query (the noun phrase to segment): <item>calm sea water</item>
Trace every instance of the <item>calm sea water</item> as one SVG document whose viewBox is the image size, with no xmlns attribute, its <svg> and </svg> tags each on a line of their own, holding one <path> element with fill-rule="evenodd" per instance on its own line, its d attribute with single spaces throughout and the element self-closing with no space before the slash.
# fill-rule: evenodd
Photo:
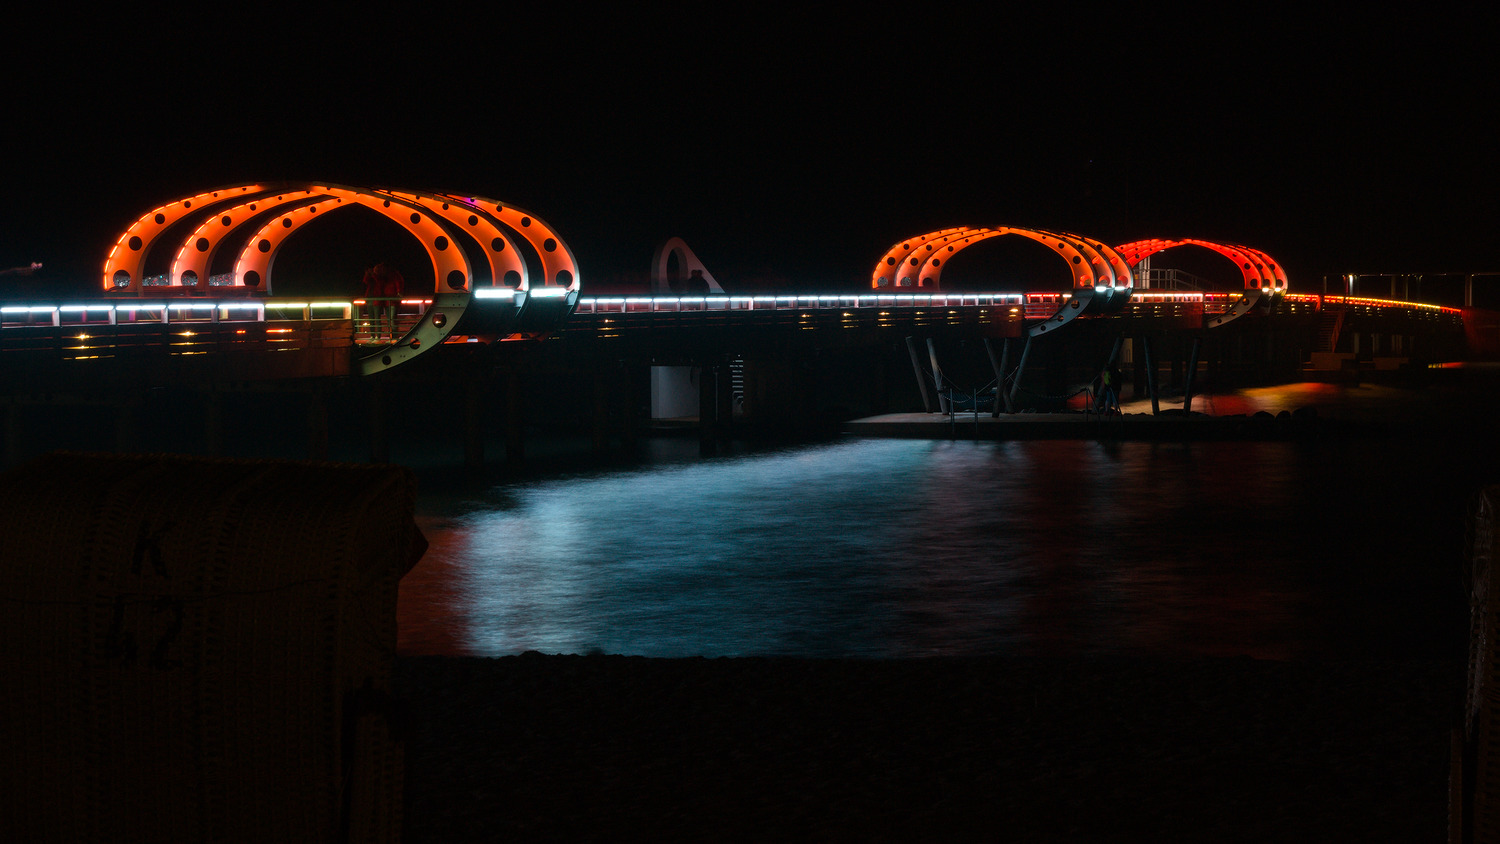
<svg viewBox="0 0 1500 844">
<path fill-rule="evenodd" d="M 1439 429 L 1291 442 L 1107 443 L 1092 441 L 977 442 L 857 439 L 700 459 L 689 442 L 658 441 L 630 468 L 546 476 L 426 496 L 418 518 L 432 548 L 402 584 L 400 652 L 409 654 L 619 653 L 660 657 L 770 655 L 879 658 L 930 655 L 1140 653 L 1159 655 L 1242 655 L 1275 659 L 1380 653 L 1442 655 L 1461 649 L 1467 614 L 1463 567 L 1467 506 L 1477 488 L 1500 479 L 1481 428 L 1448 416 Z M 1405 418 L 1421 415 L 1430 394 L 1317 386 L 1218 397 L 1216 404 L 1237 410 L 1315 395 L 1334 413 L 1356 405 Z"/>
</svg>

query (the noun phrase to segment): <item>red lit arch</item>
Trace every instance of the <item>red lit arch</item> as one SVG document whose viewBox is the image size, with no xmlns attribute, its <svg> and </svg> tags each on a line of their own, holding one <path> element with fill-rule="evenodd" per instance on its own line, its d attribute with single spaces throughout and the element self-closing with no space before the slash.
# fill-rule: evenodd
<svg viewBox="0 0 1500 844">
<path fill-rule="evenodd" d="M 1276 293 L 1286 291 L 1287 279 L 1284 271 L 1278 263 L 1261 251 L 1238 245 L 1230 245 L 1195 239 L 1149 239 L 1124 244 L 1115 248 L 1134 267 L 1149 256 L 1165 250 L 1185 245 L 1195 245 L 1218 253 L 1229 259 L 1242 273 L 1245 289 Z"/>
</svg>

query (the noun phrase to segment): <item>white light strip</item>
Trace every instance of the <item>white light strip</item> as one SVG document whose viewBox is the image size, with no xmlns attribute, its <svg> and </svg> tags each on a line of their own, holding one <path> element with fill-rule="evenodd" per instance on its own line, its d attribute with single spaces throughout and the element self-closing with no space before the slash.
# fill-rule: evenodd
<svg viewBox="0 0 1500 844">
<path fill-rule="evenodd" d="M 494 287 L 484 288 L 476 288 L 473 292 L 473 297 L 477 299 L 494 299 L 513 300 L 516 294 L 515 290 L 508 288 L 498 288 Z"/>
</svg>

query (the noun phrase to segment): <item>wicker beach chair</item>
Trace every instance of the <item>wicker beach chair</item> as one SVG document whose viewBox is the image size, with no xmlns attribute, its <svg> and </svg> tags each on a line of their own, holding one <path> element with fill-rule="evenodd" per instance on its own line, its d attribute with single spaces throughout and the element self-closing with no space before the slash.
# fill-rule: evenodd
<svg viewBox="0 0 1500 844">
<path fill-rule="evenodd" d="M 0 829 L 0 841 L 114 841 L 396 841 L 400 832 L 402 755 L 388 718 L 397 583 L 426 547 L 412 520 L 413 484 L 409 472 L 393 467 L 58 453 L 0 475 Z"/>
</svg>

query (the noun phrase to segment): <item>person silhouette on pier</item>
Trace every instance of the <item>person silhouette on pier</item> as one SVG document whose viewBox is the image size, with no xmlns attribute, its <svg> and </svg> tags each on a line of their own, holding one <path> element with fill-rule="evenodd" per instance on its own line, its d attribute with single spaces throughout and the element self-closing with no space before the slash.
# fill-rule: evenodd
<svg viewBox="0 0 1500 844">
<path fill-rule="evenodd" d="M 363 279 L 367 304 L 375 315 L 381 331 L 387 334 L 394 333 L 395 314 L 401 297 L 404 293 L 404 278 L 397 270 L 382 262 L 366 270 Z M 371 301 L 385 299 L 393 301 Z"/>
<path fill-rule="evenodd" d="M 1111 364 L 1100 375 L 1100 385 L 1098 406 L 1101 414 L 1120 414 L 1119 396 L 1122 374 L 1117 367 Z"/>
</svg>

